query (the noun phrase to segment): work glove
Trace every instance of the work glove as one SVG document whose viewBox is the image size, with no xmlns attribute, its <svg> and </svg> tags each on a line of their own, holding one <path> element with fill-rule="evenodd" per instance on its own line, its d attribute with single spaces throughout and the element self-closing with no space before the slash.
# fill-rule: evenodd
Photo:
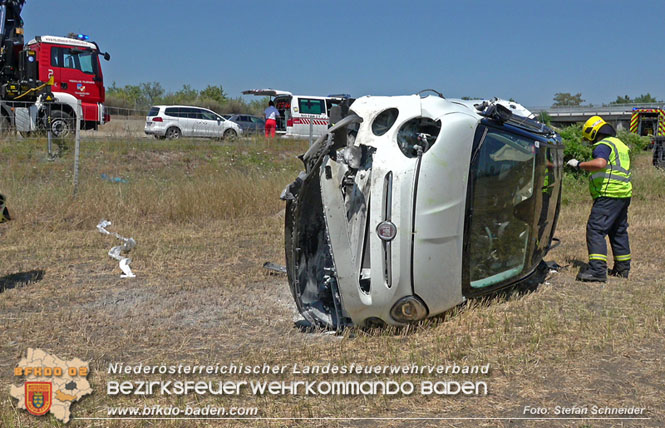
<svg viewBox="0 0 665 428">
<path fill-rule="evenodd" d="M 574 169 L 579 169 L 579 167 L 580 161 L 576 159 L 572 159 L 567 162 L 568 163 L 566 164 Z"/>
</svg>

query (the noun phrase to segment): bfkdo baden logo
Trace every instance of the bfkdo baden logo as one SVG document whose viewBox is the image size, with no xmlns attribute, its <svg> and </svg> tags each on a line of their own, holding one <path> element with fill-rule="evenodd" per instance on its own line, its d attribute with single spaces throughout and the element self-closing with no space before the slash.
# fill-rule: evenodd
<svg viewBox="0 0 665 428">
<path fill-rule="evenodd" d="M 26 357 L 22 359 L 14 370 L 15 378 L 23 377 L 25 381 L 22 386 L 10 385 L 10 395 L 18 400 L 18 408 L 25 409 L 32 415 L 41 416 L 51 413 L 57 419 L 65 423 L 70 420 L 70 408 L 73 403 L 80 400 L 84 396 L 92 393 L 92 389 L 86 378 L 89 373 L 89 364 L 77 358 L 67 361 L 38 349 L 28 348 Z"/>
<path fill-rule="evenodd" d="M 25 382 L 24 386 L 25 390 L 24 396 L 25 398 L 25 406 L 28 412 L 34 415 L 39 416 L 46 414 L 50 410 L 52 402 L 52 382 Z"/>
</svg>

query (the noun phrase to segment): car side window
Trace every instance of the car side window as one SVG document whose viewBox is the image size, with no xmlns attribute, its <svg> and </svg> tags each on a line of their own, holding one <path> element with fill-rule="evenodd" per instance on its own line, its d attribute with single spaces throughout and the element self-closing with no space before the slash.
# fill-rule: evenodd
<svg viewBox="0 0 665 428">
<path fill-rule="evenodd" d="M 208 120 L 216 121 L 217 120 L 217 116 L 214 113 L 206 111 L 202 111 L 202 115 L 203 119 Z"/>
<path fill-rule="evenodd" d="M 62 57 L 61 52 L 62 52 L 61 48 L 53 47 L 51 49 L 51 66 L 58 67 L 62 67 Z"/>
<path fill-rule="evenodd" d="M 181 115 L 179 116 L 182 117 L 192 119 L 202 118 L 198 109 L 192 108 L 181 108 L 180 111 Z"/>
<path fill-rule="evenodd" d="M 325 104 L 324 100 L 300 98 L 299 103 L 300 113 L 305 114 L 321 114 L 326 112 L 325 108 Z"/>
</svg>

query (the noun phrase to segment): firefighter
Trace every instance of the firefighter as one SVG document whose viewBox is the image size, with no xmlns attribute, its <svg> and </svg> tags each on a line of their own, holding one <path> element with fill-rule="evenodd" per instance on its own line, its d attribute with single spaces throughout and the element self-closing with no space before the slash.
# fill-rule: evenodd
<svg viewBox="0 0 665 428">
<path fill-rule="evenodd" d="M 575 169 L 582 169 L 591 173 L 588 181 L 593 204 L 587 224 L 586 234 L 589 262 L 588 268 L 579 272 L 576 280 L 587 281 L 605 282 L 608 274 L 625 278 L 629 275 L 631 256 L 629 244 L 627 216 L 632 194 L 629 149 L 616 135 L 614 128 L 599 116 L 593 116 L 583 124 L 583 139 L 593 144 L 593 160 L 584 162 L 574 159 L 568 160 L 567 165 Z M 614 257 L 614 265 L 611 271 L 607 271 L 607 250 L 605 238 L 608 234 Z"/>
</svg>

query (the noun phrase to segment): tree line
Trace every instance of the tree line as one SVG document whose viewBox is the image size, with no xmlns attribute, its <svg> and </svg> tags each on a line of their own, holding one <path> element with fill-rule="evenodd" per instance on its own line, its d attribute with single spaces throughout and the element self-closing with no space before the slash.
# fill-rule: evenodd
<svg viewBox="0 0 665 428">
<path fill-rule="evenodd" d="M 553 98 L 553 107 L 572 106 L 580 106 L 585 101 L 582 97 L 581 93 L 572 94 L 567 92 L 561 92 L 555 94 Z M 634 98 L 632 98 L 627 95 L 621 96 L 617 96 L 616 100 L 608 104 L 610 105 L 627 104 L 640 104 L 663 103 L 663 100 L 659 101 L 649 93 L 642 94 Z M 593 106 L 593 104 L 588 104 L 589 106 Z M 602 105 L 606 107 L 606 104 Z"/>
<path fill-rule="evenodd" d="M 192 105 L 207 108 L 221 114 L 241 113 L 260 114 L 266 108 L 267 98 L 257 98 L 249 102 L 241 98 L 232 98 L 228 96 L 221 85 L 208 85 L 203 90 L 198 90 L 187 84 L 177 91 L 167 92 L 159 82 L 148 82 L 120 87 L 114 83 L 106 89 L 106 99 L 105 103 L 106 107 L 147 112 L 152 105 Z"/>
<path fill-rule="evenodd" d="M 258 98 L 248 102 L 241 98 L 229 98 L 221 85 L 209 85 L 200 91 L 187 84 L 177 91 L 169 92 L 164 89 L 159 82 L 148 82 L 120 87 L 114 82 L 106 91 L 106 106 L 132 110 L 146 111 L 153 105 L 160 104 L 175 105 L 194 105 L 210 109 L 220 114 L 233 113 L 240 113 L 261 114 L 267 103 L 267 98 Z M 580 106 L 585 102 L 581 93 L 557 92 L 554 96 L 552 107 Z M 615 101 L 609 103 L 609 105 L 630 104 L 663 103 L 647 92 L 633 98 L 627 95 L 617 97 Z M 462 97 L 462 99 L 478 99 L 469 97 Z"/>
</svg>

